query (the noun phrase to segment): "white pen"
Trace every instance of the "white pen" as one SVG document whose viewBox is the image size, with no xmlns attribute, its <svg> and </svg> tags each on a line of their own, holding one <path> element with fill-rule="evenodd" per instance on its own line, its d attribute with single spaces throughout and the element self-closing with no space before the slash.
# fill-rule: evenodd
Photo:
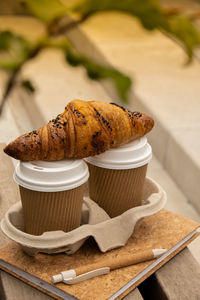
<svg viewBox="0 0 200 300">
<path fill-rule="evenodd" d="M 63 282 L 67 284 L 74 284 L 98 276 L 102 275 L 107 274 L 112 270 L 120 268 L 125 267 L 139 263 L 148 261 L 159 257 L 167 251 L 166 249 L 149 249 L 137 251 L 127 254 L 121 254 L 123 255 L 118 254 L 114 257 L 110 258 L 108 256 L 94 263 L 88 265 L 84 265 L 79 267 L 62 272 L 56 275 L 52 276 L 52 282 L 54 283 Z"/>
</svg>

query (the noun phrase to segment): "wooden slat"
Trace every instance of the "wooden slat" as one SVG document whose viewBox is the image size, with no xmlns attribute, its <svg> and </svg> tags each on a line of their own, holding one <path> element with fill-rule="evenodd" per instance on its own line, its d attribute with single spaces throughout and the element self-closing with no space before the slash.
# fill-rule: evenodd
<svg viewBox="0 0 200 300">
<path fill-rule="evenodd" d="M 2 219 L 6 212 L 9 208 L 11 206 L 16 202 L 20 200 L 19 192 L 17 185 L 13 180 L 13 174 L 14 168 L 11 160 L 3 151 L 5 144 L 0 144 L 0 219 Z M 1 300 L 5 299 L 10 300 L 16 299 L 25 300 L 30 299 L 47 300 L 54 299 L 50 297 L 27 285 L 10 275 L 4 272 L 0 271 L 0 298 Z M 9 241 L 0 230 L 0 248 Z"/>
<path fill-rule="evenodd" d="M 165 292 L 169 300 L 170 299 L 180 299 L 184 300 L 189 299 L 200 299 L 200 269 L 199 265 L 190 252 L 187 247 L 171 261 L 162 268 L 156 272 L 155 276 L 160 286 Z"/>
<path fill-rule="evenodd" d="M 4 290 L 1 277 L 2 277 L 2 272 L 0 272 L 0 299 L 2 300 L 6 300 L 6 296 Z"/>
<path fill-rule="evenodd" d="M 141 294 L 137 288 L 136 288 L 123 298 L 123 300 L 143 300 L 143 298 Z"/>
<path fill-rule="evenodd" d="M 152 299 L 171 300 L 175 300 L 179 299 L 184 300 L 200 300 L 200 269 L 199 265 L 190 252 L 186 247 L 182 252 L 175 256 L 175 257 L 139 286 L 139 289 L 145 299 L 147 299 L 148 295 L 151 295 Z"/>
<path fill-rule="evenodd" d="M 4 146 L 5 148 L 5 144 L 0 144 L 0 219 L 2 219 L 6 212 L 9 208 L 12 205 L 20 199 L 17 185 L 14 183 L 13 178 L 13 172 L 14 168 L 11 160 L 3 151 Z M 8 241 L 1 231 L 0 232 L 0 246 L 2 246 Z"/>
<path fill-rule="evenodd" d="M 78 52 L 85 55 L 96 62 L 109 67 L 112 67 L 112 65 L 107 59 L 103 53 L 98 48 L 95 44 L 79 26 L 75 26 L 73 29 L 65 33 L 66 35 L 74 45 Z M 100 83 L 106 91 L 106 93 L 112 98 L 110 99 L 115 99 L 115 102 L 119 101 L 120 102 L 121 101 L 118 93 L 117 93 L 115 88 L 111 81 L 107 80 L 102 80 Z M 69 22 L 73 21 L 73 17 L 69 16 L 68 15 Z"/>
<path fill-rule="evenodd" d="M 43 114 L 37 104 L 34 97 L 18 87 L 12 93 L 9 98 L 8 103 L 14 117 L 15 121 L 21 135 L 22 133 L 31 131 L 34 129 L 41 127 L 45 124 L 45 118 Z"/>
<path fill-rule="evenodd" d="M 6 297 L 7 300 L 27 300 L 31 299 L 38 300 L 50 300 L 55 299 L 47 295 L 28 285 L 16 278 L 4 272 L 1 272 L 1 276 L 4 289 Z"/>
<path fill-rule="evenodd" d="M 140 292 L 142 296 L 145 300 L 147 299 L 162 300 L 168 300 L 165 293 L 164 292 L 158 284 L 158 283 L 156 279 L 154 274 L 153 274 L 142 283 L 138 286 Z"/>
</svg>

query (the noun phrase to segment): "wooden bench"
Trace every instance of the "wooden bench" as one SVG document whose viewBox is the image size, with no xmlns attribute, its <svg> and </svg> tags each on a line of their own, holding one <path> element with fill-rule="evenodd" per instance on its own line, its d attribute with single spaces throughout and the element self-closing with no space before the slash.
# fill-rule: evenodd
<svg viewBox="0 0 200 300">
<path fill-rule="evenodd" d="M 175 300 L 179 299 L 184 300 L 200 300 L 200 267 L 187 248 L 185 248 L 182 252 L 177 255 L 154 274 L 147 279 L 135 289 L 127 295 L 124 299 L 129 300 L 156 299 L 166 299 Z M 0 299 L 17 300 L 27 300 L 31 299 L 38 300 L 47 300 L 52 298 L 42 293 L 12 276 L 0 270 Z M 12 166 L 10 159 L 2 153 L 2 144 L 0 150 L 0 219 L 2 218 L 10 206 L 19 200 L 18 190 L 11 179 L 12 177 L 8 165 Z M 24 127 L 22 131 L 29 130 L 28 125 L 30 121 L 30 130 L 34 123 L 34 127 L 39 127 L 40 122 L 43 124 L 41 112 L 34 104 L 33 102 L 29 101 L 27 105 L 31 106 L 30 112 L 32 113 L 35 109 L 34 118 L 31 118 L 31 115 L 27 115 L 26 110 L 22 116 L 22 113 L 24 103 L 19 103 L 19 99 L 15 97 L 10 104 L 13 112 L 20 110 L 19 114 L 23 120 Z M 84 53 L 86 48 L 84 45 L 87 45 L 87 49 L 86 54 L 92 57 L 107 63 L 105 59 L 88 39 L 86 44 L 86 37 L 79 31 L 76 29 L 69 33 L 70 37 L 78 49 L 81 49 Z M 110 86 L 106 82 L 103 86 L 112 98 L 117 99 L 115 93 L 111 91 Z M 0 247 L 1 247 L 10 241 L 0 232 Z M 8 180 L 10 185 L 10 189 L 4 189 L 6 188 Z M 10 5 L 9 4 L 10 14 L 12 10 L 12 5 Z M 18 127 L 23 126 L 19 122 Z M 11 3 L 16 3 L 12 1 L 8 1 Z"/>
<path fill-rule="evenodd" d="M 154 274 L 147 279 L 125 297 L 123 299 L 130 300 L 155 299 L 161 300 L 166 299 L 175 300 L 179 299 L 184 300 L 196 300 L 200 299 L 200 267 L 188 249 L 187 247 Z M 5 213 L 12 204 L 19 200 L 19 194 L 17 186 L 14 183 L 12 179 L 13 166 L 10 158 L 5 155 L 2 150 L 4 145 L 0 143 L 0 198 L 1 196 L 0 205 L 0 220 L 4 215 Z M 30 299 L 39 300 L 43 300 L 54 299 L 44 294 L 10 275 L 2 271 L 0 273 L 0 299 L 17 300 L 26 300 Z M 7 243 L 8 239 L 0 231 L 0 245 L 1 247 Z M 8 186 L 8 181 L 9 183 L 9 189 Z"/>
</svg>

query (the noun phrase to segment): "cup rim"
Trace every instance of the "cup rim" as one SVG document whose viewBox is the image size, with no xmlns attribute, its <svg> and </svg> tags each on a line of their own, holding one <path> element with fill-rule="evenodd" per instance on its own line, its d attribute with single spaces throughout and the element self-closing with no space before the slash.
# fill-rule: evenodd
<svg viewBox="0 0 200 300">
<path fill-rule="evenodd" d="M 43 170 L 38 168 L 34 169 L 30 162 L 24 163 L 26 162 L 19 162 L 16 167 L 13 176 L 14 181 L 19 185 L 30 190 L 41 192 L 56 192 L 70 190 L 79 187 L 87 181 L 89 177 L 89 173 L 87 165 L 83 160 L 74 160 L 74 163 L 72 162 L 71 166 L 65 165 L 55 169 L 50 167 L 49 166 L 46 170 L 43 166 Z"/>
<path fill-rule="evenodd" d="M 113 148 L 99 155 L 84 158 L 85 161 L 90 164 L 99 167 L 107 169 L 121 170 L 126 169 L 132 169 L 140 167 L 144 165 L 148 164 L 152 157 L 152 150 L 151 145 L 147 143 L 147 139 L 146 137 L 142 137 L 127 144 L 120 146 L 122 147 Z"/>
<path fill-rule="evenodd" d="M 14 171 L 13 177 L 14 181 L 20 186 L 27 189 L 34 191 L 41 192 L 58 192 L 70 190 L 74 189 L 86 183 L 89 177 L 89 172 L 87 172 L 87 173 L 83 179 L 70 185 L 64 185 L 64 183 L 62 183 L 59 187 L 57 183 L 56 186 L 48 185 L 50 186 L 38 185 L 40 184 L 36 185 L 31 184 L 28 182 L 25 183 L 25 182 L 21 180 L 17 177 L 15 172 Z"/>
</svg>

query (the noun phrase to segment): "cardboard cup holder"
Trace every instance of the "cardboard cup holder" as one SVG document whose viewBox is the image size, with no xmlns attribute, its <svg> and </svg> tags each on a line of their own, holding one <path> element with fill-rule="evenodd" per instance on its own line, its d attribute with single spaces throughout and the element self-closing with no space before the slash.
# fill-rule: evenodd
<svg viewBox="0 0 200 300">
<path fill-rule="evenodd" d="M 92 236 L 95 240 L 101 252 L 105 252 L 125 245 L 130 236 L 133 234 L 135 226 L 137 226 L 142 218 L 155 214 L 163 208 L 167 200 L 166 194 L 162 187 L 153 180 L 147 177 L 145 180 L 143 196 L 143 205 L 132 208 L 118 216 L 113 218 L 110 218 L 107 213 L 92 200 L 88 197 L 84 197 L 82 211 L 82 219 L 81 226 L 69 232 L 65 232 L 60 230 L 56 231 L 49 231 L 39 235 L 34 235 L 24 232 L 24 222 L 21 202 L 14 204 L 7 212 L 1 223 L 1 228 L 4 234 L 9 238 L 19 244 L 26 253 L 33 256 L 40 252 L 45 253 L 57 253 L 64 252 L 67 254 L 73 254 L 79 249 L 88 238 Z"/>
</svg>

